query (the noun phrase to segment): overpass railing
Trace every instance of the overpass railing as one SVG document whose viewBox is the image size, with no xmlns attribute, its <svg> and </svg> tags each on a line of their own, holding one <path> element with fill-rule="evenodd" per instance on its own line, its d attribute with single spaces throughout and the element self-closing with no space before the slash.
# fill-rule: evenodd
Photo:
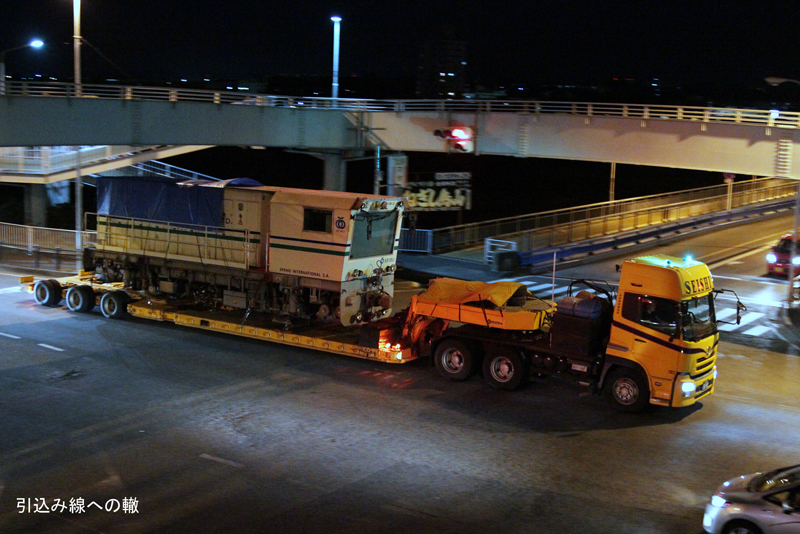
<svg viewBox="0 0 800 534">
<path fill-rule="evenodd" d="M 80 160 L 74 146 L 40 147 L 0 147 L 0 173 L 35 175 L 46 175 L 58 172 L 75 169 L 79 163 L 84 166 L 102 161 L 106 161 L 125 156 L 151 150 L 152 146 L 142 146 L 138 147 L 102 145 L 98 146 L 86 146 L 80 147 Z"/>
<path fill-rule="evenodd" d="M 230 90 L 222 91 L 175 87 L 154 87 L 86 84 L 77 86 L 73 84 L 52 82 L 7 81 L 3 93 L 9 97 L 101 98 L 126 100 L 185 102 L 201 102 L 221 104 L 379 112 L 436 112 L 562 114 L 587 116 L 634 118 L 643 119 L 733 123 L 773 127 L 800 128 L 800 113 L 774 110 L 612 103 L 585 103 L 502 99 L 496 100 L 467 99 L 459 100 L 391 100 L 280 96 Z"/>
<path fill-rule="evenodd" d="M 732 184 L 729 191 L 728 185 L 714 186 L 680 192 L 607 202 L 443 228 L 432 230 L 429 247 L 430 253 L 440 253 L 460 249 L 483 246 L 486 239 L 499 239 L 516 242 L 519 250 L 532 250 L 538 248 L 557 246 L 611 235 L 744 206 L 791 197 L 796 194 L 796 181 L 774 178 L 759 178 Z"/>
</svg>

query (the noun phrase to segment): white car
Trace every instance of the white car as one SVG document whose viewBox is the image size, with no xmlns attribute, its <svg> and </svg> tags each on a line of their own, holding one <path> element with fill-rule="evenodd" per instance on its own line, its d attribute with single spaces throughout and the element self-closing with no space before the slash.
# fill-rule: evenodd
<svg viewBox="0 0 800 534">
<path fill-rule="evenodd" d="M 746 475 L 724 482 L 715 492 L 705 510 L 703 525 L 705 531 L 712 534 L 800 534 L 800 464 L 765 472 Z"/>
</svg>

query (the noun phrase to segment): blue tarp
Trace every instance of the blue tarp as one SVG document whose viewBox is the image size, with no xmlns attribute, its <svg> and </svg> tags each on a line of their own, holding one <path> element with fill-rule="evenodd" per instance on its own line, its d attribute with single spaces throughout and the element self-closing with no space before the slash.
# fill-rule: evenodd
<svg viewBox="0 0 800 534">
<path fill-rule="evenodd" d="M 223 189 L 219 188 L 196 186 L 192 187 L 180 186 L 173 181 L 157 177 L 97 177 L 97 214 L 207 226 L 223 226 Z"/>
</svg>

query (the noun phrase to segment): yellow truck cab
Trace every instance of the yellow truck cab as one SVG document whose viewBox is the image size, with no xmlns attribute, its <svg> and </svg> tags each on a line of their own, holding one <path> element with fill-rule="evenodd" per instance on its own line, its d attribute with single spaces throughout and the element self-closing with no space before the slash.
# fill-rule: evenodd
<svg viewBox="0 0 800 534">
<path fill-rule="evenodd" d="M 701 262 L 667 256 L 646 256 L 626 261 L 621 267 L 620 283 L 615 296 L 611 286 L 589 280 L 575 280 L 566 295 L 556 302 L 539 299 L 529 293 L 524 285 L 516 282 L 483 283 L 444 279 L 432 280 L 427 290 L 414 297 L 405 322 L 403 339 L 421 353 L 429 351 L 441 376 L 455 381 L 466 380 L 480 368 L 488 384 L 500 389 L 516 389 L 529 378 L 552 375 L 576 382 L 606 396 L 614 407 L 622 411 L 637 412 L 653 404 L 676 408 L 688 406 L 713 392 L 719 336 L 714 308 L 715 291 L 709 268 Z M 587 287 L 572 297 L 573 287 Z M 737 323 L 741 305 L 737 301 Z"/>
<path fill-rule="evenodd" d="M 694 260 L 658 255 L 642 257 L 625 261 L 622 268 L 609 342 L 606 351 L 606 369 L 617 365 L 645 374 L 649 383 L 649 403 L 674 407 L 688 406 L 713 392 L 716 373 L 716 361 L 719 338 L 715 318 L 712 275 L 705 264 Z M 629 375 L 618 372 L 610 386 L 612 395 L 635 397 L 634 388 L 641 387 Z"/>
</svg>

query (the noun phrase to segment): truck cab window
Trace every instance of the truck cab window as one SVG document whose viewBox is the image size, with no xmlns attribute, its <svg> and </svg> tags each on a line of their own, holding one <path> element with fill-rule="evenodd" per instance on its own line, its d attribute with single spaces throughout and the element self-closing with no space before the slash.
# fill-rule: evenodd
<svg viewBox="0 0 800 534">
<path fill-rule="evenodd" d="M 678 303 L 667 299 L 630 293 L 626 293 L 623 302 L 623 317 L 627 319 L 638 323 L 646 328 L 651 329 L 667 334 L 676 335 L 678 323 Z"/>
</svg>

